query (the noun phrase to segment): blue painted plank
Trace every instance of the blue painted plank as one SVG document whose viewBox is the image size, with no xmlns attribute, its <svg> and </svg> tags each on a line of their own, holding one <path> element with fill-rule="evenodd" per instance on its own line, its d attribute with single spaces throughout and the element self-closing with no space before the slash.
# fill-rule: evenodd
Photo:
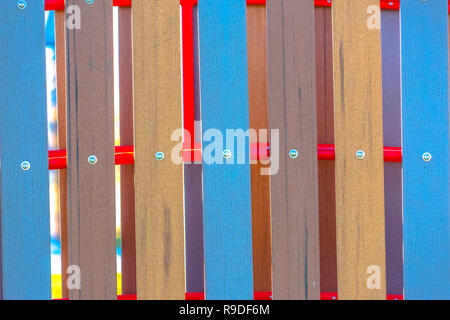
<svg viewBox="0 0 450 320">
<path fill-rule="evenodd" d="M 2 287 L 4 299 L 51 299 L 49 200 L 49 180 L 47 146 L 46 75 L 45 70 L 44 1 L 27 1 L 26 9 L 19 9 L 16 1 L 0 1 L 0 60 L 2 64 L 0 71 L 0 144 L 1 182 Z M 22 161 L 28 161 L 31 166 L 29 170 L 21 170 Z"/>
<path fill-rule="evenodd" d="M 222 1 L 210 0 L 201 0 L 198 5 L 199 27 L 201 107 L 203 139 L 203 200 L 205 275 L 205 287 L 206 299 L 253 299 L 252 250 L 250 171 L 248 150 L 249 146 L 248 136 L 238 150 L 236 142 L 233 148 L 230 144 L 237 139 L 226 139 L 226 129 L 240 129 L 247 131 L 249 126 L 248 70 L 247 61 L 246 1 L 226 0 Z M 225 149 L 231 150 L 231 157 L 226 160 L 226 164 L 220 164 L 224 159 L 221 152 Z M 223 135 L 223 141 L 220 136 L 212 137 L 213 142 L 208 141 L 209 133 Z M 217 144 L 216 153 L 210 151 L 215 142 Z"/>
<path fill-rule="evenodd" d="M 404 260 L 404 289 L 405 299 L 450 299 L 450 275 L 449 254 L 450 250 L 449 223 L 449 102 L 448 82 L 449 78 L 448 33 L 448 12 L 447 1 L 434 1 L 411 0 L 402 2 L 401 13 L 402 91 L 403 159 L 404 194 L 403 199 L 404 214 L 403 218 Z M 432 155 L 431 161 L 427 162 L 422 159 L 422 155 L 427 152 Z"/>
</svg>

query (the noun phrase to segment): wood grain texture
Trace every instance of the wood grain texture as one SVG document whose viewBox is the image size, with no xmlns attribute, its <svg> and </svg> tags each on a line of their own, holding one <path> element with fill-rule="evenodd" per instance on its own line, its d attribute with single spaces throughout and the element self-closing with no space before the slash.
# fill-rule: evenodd
<svg viewBox="0 0 450 320">
<path fill-rule="evenodd" d="M 185 289 L 184 262 L 183 184 L 183 166 L 172 161 L 171 152 L 176 143 L 171 141 L 173 131 L 182 127 L 180 32 L 180 9 L 178 0 L 163 1 L 155 0 L 134 0 L 132 10 L 133 20 L 133 70 L 135 150 L 135 177 L 137 294 L 139 299 L 184 299 Z M 166 158 L 160 162 L 155 159 L 156 152 L 163 152 Z"/>
<path fill-rule="evenodd" d="M 332 30 L 331 7 L 315 7 L 316 43 L 316 68 L 317 90 L 317 140 L 318 144 L 334 144 L 334 115 L 333 92 L 333 73 Z M 336 228 L 336 209 L 335 186 L 335 161 L 319 161 L 318 166 L 319 214 L 320 240 L 320 270 L 321 292 L 332 293 L 337 293 Z"/>
<path fill-rule="evenodd" d="M 1 1 L 0 6 L 0 57 L 2 64 L 0 75 L 0 123 L 1 233 L 1 286 L 3 299 L 51 299 L 50 241 L 49 190 L 46 95 L 44 17 L 44 5 L 42 1 L 29 1 L 26 10 L 19 9 L 16 1 Z M 30 170 L 22 170 L 21 164 L 24 160 L 30 163 Z"/>
<path fill-rule="evenodd" d="M 67 148 L 67 131 L 66 96 L 66 43 L 65 34 L 66 26 L 65 11 L 55 11 L 55 40 L 56 80 L 58 120 L 58 148 L 61 150 Z M 61 262 L 62 298 L 69 298 L 69 291 L 66 284 L 68 277 L 67 271 L 68 265 L 68 221 L 67 170 L 61 170 L 58 172 L 59 194 L 60 228 Z"/>
<path fill-rule="evenodd" d="M 83 0 L 67 0 L 66 10 L 72 5 L 79 6 L 81 14 L 81 29 L 67 29 L 67 89 L 68 145 L 68 193 L 69 265 L 79 265 L 81 273 L 81 289 L 69 289 L 70 299 L 117 299 L 116 280 L 115 197 L 114 136 L 113 62 L 112 5 L 106 1 L 97 1 L 90 5 Z M 95 155 L 98 161 L 94 166 L 87 161 L 90 155 Z"/>
<path fill-rule="evenodd" d="M 248 136 L 244 139 L 229 137 L 225 142 L 226 129 L 247 131 L 249 126 L 248 73 L 247 53 L 246 2 L 229 0 L 223 1 L 206 0 L 198 3 L 202 126 L 203 134 L 203 208 L 204 230 L 205 280 L 206 299 L 253 299 L 253 288 L 250 166 L 248 153 L 249 147 Z M 225 161 L 221 154 L 225 148 L 231 150 L 231 157 Z M 241 140 L 238 147 L 236 140 Z M 215 145 L 215 151 L 210 150 Z"/>
<path fill-rule="evenodd" d="M 400 79 L 401 75 L 400 68 L 400 28 L 399 11 L 389 10 L 381 10 L 381 19 L 382 77 L 383 99 L 383 122 L 384 146 L 401 147 L 401 86 Z M 385 196 L 385 217 L 386 239 L 386 287 L 388 295 L 403 295 L 403 266 L 402 233 L 402 163 L 385 162 L 384 166 Z"/>
<path fill-rule="evenodd" d="M 202 167 L 201 163 L 184 163 L 185 209 L 186 255 L 186 292 L 203 292 L 204 288 L 204 265 L 203 242 L 203 200 L 202 177 Z M 201 117 L 200 102 L 199 68 L 198 31 L 198 13 L 197 6 L 193 6 L 193 29 L 194 75 L 194 120 L 199 122 Z M 201 132 L 195 128 L 195 143 L 201 143 Z"/>
<path fill-rule="evenodd" d="M 132 31 L 131 8 L 127 7 L 118 7 L 119 39 L 119 79 L 120 101 L 120 141 L 121 145 L 134 145 L 133 114 L 132 67 Z M 136 274 L 135 219 L 135 203 L 134 180 L 134 165 L 122 165 L 120 169 L 121 221 L 122 259 L 122 294 L 136 294 Z"/>
<path fill-rule="evenodd" d="M 401 4 L 401 21 L 402 100 L 403 148 L 403 199 L 404 289 L 405 299 L 441 299 L 448 300 L 450 296 L 450 248 L 449 225 L 450 206 L 449 175 L 449 75 L 448 14 L 447 1 L 428 1 L 412 0 Z M 427 151 L 432 157 L 430 162 L 423 161 L 422 156 Z"/>
<path fill-rule="evenodd" d="M 333 17 L 334 90 L 336 159 L 336 207 L 338 287 L 339 299 L 386 299 L 384 192 L 382 105 L 381 49 L 381 37 L 379 29 L 369 29 L 367 23 L 369 16 L 366 12 L 368 7 L 373 5 L 378 6 L 379 0 L 362 0 L 351 3 L 345 0 L 335 0 L 332 7 Z M 369 277 L 374 275 L 371 266 L 379 269 L 379 288 L 369 289 L 368 283 L 372 284 Z M 364 159 L 358 160 L 355 155 L 356 151 L 362 149 L 366 154 Z"/>
<path fill-rule="evenodd" d="M 249 71 L 248 75 L 249 87 L 249 110 L 250 128 L 257 130 L 262 129 L 268 129 L 268 108 L 267 75 L 267 52 L 266 29 L 266 10 L 265 6 L 259 5 L 249 5 L 247 8 L 247 30 L 248 64 Z M 271 238 L 270 215 L 270 176 L 261 174 L 261 169 L 266 166 L 258 161 L 258 163 L 251 165 L 251 186 L 252 208 L 252 229 L 253 251 L 253 266 L 254 288 L 255 292 L 268 292 L 272 291 L 271 270 Z M 267 140 L 260 136 L 259 143 L 267 143 Z"/>
<path fill-rule="evenodd" d="M 310 1 L 272 0 L 267 3 L 269 104 L 269 125 L 271 130 L 279 129 L 279 154 L 275 154 L 271 141 L 272 158 L 279 155 L 279 172 L 271 172 L 272 245 L 273 273 L 273 299 L 320 299 L 320 275 L 318 192 L 317 158 L 316 95 L 316 80 L 314 2 Z M 298 150 L 299 156 L 295 160 L 289 157 L 290 148 Z"/>
</svg>

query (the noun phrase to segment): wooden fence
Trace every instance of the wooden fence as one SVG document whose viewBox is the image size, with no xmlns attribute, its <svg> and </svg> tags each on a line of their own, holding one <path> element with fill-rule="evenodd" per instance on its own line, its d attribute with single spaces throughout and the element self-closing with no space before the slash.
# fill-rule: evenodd
<svg viewBox="0 0 450 320">
<path fill-rule="evenodd" d="M 450 299 L 449 172 L 449 52 L 448 1 L 323 0 L 197 0 L 89 0 L 45 0 L 18 0 L 0 1 L 0 155 L 1 203 L 0 296 L 4 299 L 51 299 L 49 191 L 49 170 L 59 170 L 63 299 L 117 299 L 114 166 L 121 165 L 122 299 Z M 59 150 L 48 150 L 44 26 L 44 10 L 55 10 Z M 114 94 L 113 5 L 119 6 L 120 147 L 114 145 Z M 244 161 L 240 162 L 239 139 L 226 131 L 252 128 L 259 131 L 259 139 L 244 138 Z M 228 138 L 218 144 L 211 131 Z"/>
</svg>

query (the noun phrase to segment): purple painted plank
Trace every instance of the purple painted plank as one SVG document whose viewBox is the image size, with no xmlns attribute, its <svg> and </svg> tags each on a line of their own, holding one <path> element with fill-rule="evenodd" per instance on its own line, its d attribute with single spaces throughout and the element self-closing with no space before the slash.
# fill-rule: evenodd
<svg viewBox="0 0 450 320">
<path fill-rule="evenodd" d="M 204 288 L 204 268 L 203 245 L 202 184 L 202 164 L 184 164 L 185 204 L 185 219 L 186 241 L 186 292 L 203 292 Z M 200 121 L 199 75 L 198 44 L 198 23 L 197 6 L 193 6 L 194 60 L 194 72 L 195 94 L 195 120 Z M 196 130 L 196 141 L 200 142 L 201 131 Z"/>
<path fill-rule="evenodd" d="M 400 40 L 399 11 L 389 10 L 382 10 L 381 19 L 382 55 L 383 113 L 384 146 L 401 147 L 401 100 L 400 67 Z M 402 247 L 402 164 L 386 162 L 384 166 L 385 172 L 385 211 L 386 245 L 386 267 L 387 295 L 403 295 L 403 270 Z"/>
</svg>

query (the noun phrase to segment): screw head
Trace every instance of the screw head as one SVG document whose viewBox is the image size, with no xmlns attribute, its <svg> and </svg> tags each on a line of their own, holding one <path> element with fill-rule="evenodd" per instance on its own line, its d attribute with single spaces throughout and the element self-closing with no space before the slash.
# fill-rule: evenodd
<svg viewBox="0 0 450 320">
<path fill-rule="evenodd" d="M 89 164 L 94 165 L 96 164 L 98 160 L 96 156 L 94 155 L 90 155 L 88 158 L 88 160 Z"/>
<path fill-rule="evenodd" d="M 27 4 L 25 0 L 19 0 L 17 3 L 17 7 L 20 9 L 25 9 L 27 6 Z"/>
<path fill-rule="evenodd" d="M 155 159 L 159 161 L 163 160 L 165 157 L 164 153 L 162 152 L 157 152 L 155 155 Z"/>
<path fill-rule="evenodd" d="M 231 158 L 232 154 L 230 150 L 229 149 L 225 149 L 223 152 L 223 158 L 227 159 Z"/>
<path fill-rule="evenodd" d="M 362 160 L 364 158 L 365 158 L 366 155 L 364 151 L 363 150 L 360 150 L 356 151 L 355 155 L 357 159 Z"/>
<path fill-rule="evenodd" d="M 27 161 L 23 161 L 21 164 L 21 166 L 22 170 L 27 171 L 31 168 L 31 164 Z"/>
<path fill-rule="evenodd" d="M 289 154 L 290 158 L 295 159 L 299 156 L 299 154 L 297 150 L 295 149 L 291 149 L 289 152 Z"/>
<path fill-rule="evenodd" d="M 88 4 L 92 4 L 96 1 L 94 0 L 86 0 L 84 1 Z"/>
<path fill-rule="evenodd" d="M 427 152 L 425 152 L 422 156 L 423 161 L 427 162 L 431 161 L 432 157 L 431 153 Z"/>
<path fill-rule="evenodd" d="M 336 300 L 336 297 L 334 296 L 332 296 L 332 300 Z"/>
</svg>

